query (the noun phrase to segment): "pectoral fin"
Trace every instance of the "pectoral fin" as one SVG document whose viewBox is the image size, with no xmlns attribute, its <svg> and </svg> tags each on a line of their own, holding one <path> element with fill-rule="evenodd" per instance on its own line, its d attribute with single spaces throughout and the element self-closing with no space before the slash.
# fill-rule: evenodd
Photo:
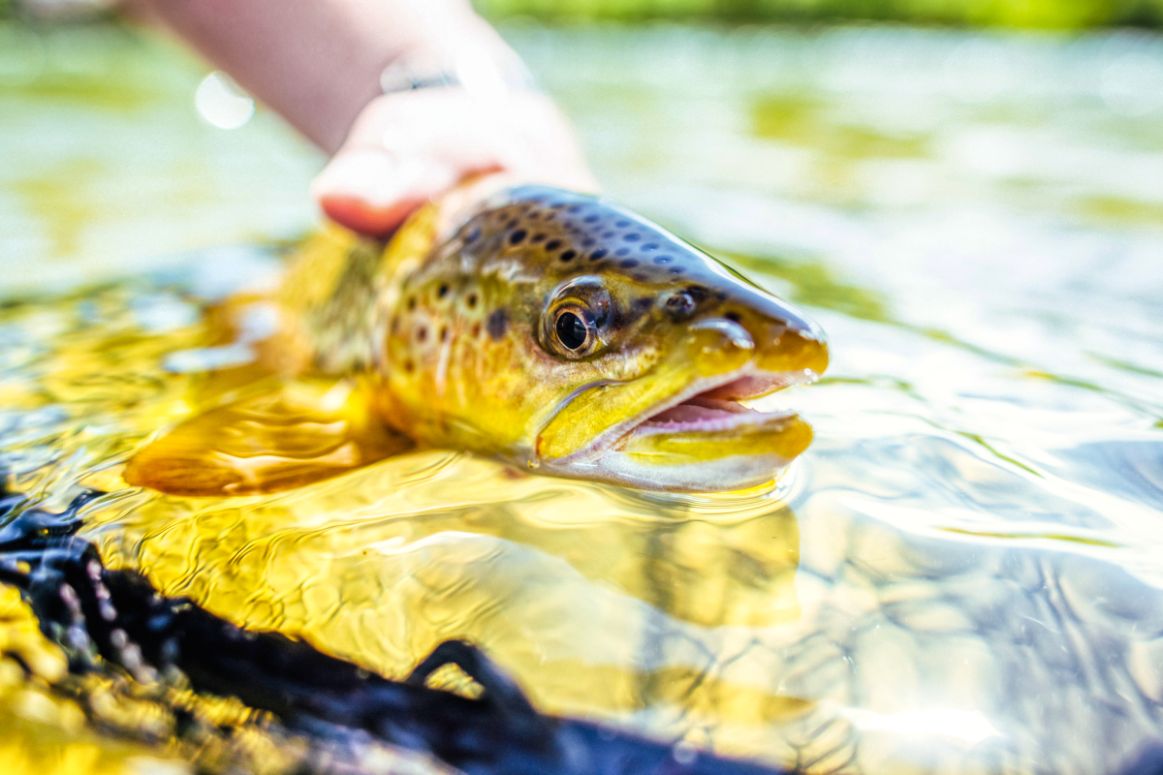
<svg viewBox="0 0 1163 775">
<path fill-rule="evenodd" d="M 177 495 L 218 496 L 266 493 L 296 487 L 335 476 L 412 448 L 411 440 L 382 425 L 374 416 L 363 393 L 344 383 L 321 384 L 298 382 L 280 385 L 277 390 L 212 409 L 183 423 L 142 449 L 129 461 L 123 475 L 127 483 Z"/>
</svg>

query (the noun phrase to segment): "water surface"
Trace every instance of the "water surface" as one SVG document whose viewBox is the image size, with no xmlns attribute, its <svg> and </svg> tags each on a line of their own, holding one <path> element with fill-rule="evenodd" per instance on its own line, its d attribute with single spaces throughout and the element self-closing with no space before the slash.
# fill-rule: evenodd
<svg viewBox="0 0 1163 775">
<path fill-rule="evenodd" d="M 118 467 L 141 440 L 210 401 L 210 370 L 247 356 L 213 342 L 201 316 L 214 299 L 279 270 L 275 246 L 312 225 L 304 186 L 321 161 L 263 112 L 231 132 L 207 124 L 193 97 L 204 72 L 167 49 L 105 28 L 41 35 L 0 28 L 0 156 L 0 287 L 10 301 L 0 312 L 0 450 L 15 487 L 59 506 L 81 485 L 110 491 L 86 508 L 87 530 L 110 564 L 142 569 L 167 594 L 190 596 L 231 621 L 293 635 L 387 675 L 402 675 L 445 638 L 478 642 L 549 712 L 600 718 L 657 737 L 816 772 L 1116 772 L 1163 735 L 1163 109 L 1163 40 L 1135 33 L 1065 39 L 855 28 L 814 32 L 664 28 L 562 32 L 520 27 L 509 32 L 577 122 L 610 194 L 730 259 L 765 285 L 807 307 L 832 338 L 833 365 L 823 383 L 787 396 L 816 426 L 816 443 L 773 493 L 681 498 L 520 474 L 488 461 L 439 451 L 414 454 L 305 489 L 266 498 L 180 500 L 124 488 Z M 0 671 L 0 708 L 15 761 L 131 768 L 144 757 L 222 766 L 190 746 L 111 742 L 87 729 L 77 710 L 16 673 Z M 14 594 L 6 597 L 0 641 L 60 671 L 60 657 L 38 639 Z"/>
</svg>

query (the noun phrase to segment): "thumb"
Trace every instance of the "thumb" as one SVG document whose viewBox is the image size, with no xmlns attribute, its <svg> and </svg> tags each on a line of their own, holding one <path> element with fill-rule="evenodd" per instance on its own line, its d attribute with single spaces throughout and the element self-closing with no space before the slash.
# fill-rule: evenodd
<svg viewBox="0 0 1163 775">
<path fill-rule="evenodd" d="M 312 192 L 324 213 L 334 221 L 355 231 L 371 236 L 384 236 L 392 232 L 415 210 L 433 196 L 455 185 L 459 176 L 448 165 L 424 161 L 418 158 L 402 158 L 385 149 L 365 147 L 340 151 L 316 178 L 312 185 Z"/>
</svg>

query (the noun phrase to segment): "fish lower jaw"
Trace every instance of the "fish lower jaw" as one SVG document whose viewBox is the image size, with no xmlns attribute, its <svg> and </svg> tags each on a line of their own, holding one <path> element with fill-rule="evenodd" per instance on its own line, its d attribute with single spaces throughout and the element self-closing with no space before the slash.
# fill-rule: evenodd
<svg viewBox="0 0 1163 775">
<path fill-rule="evenodd" d="M 609 450 L 602 456 L 591 461 L 555 470 L 556 475 L 605 482 L 642 489 L 659 491 L 703 493 L 745 490 L 770 485 L 776 481 L 779 473 L 790 462 L 775 455 L 743 455 L 723 457 L 678 465 L 655 465 L 617 450 Z"/>
<path fill-rule="evenodd" d="M 761 398 L 797 385 L 814 382 L 819 376 L 809 370 L 782 372 L 759 372 L 750 367 L 728 374 L 696 380 L 650 410 L 623 423 L 605 434 L 589 447 L 570 457 L 577 461 L 596 458 L 608 452 L 624 449 L 632 441 L 653 435 L 712 434 L 728 434 L 787 424 L 799 416 L 793 409 L 781 409 L 760 412 L 741 403 Z"/>
</svg>

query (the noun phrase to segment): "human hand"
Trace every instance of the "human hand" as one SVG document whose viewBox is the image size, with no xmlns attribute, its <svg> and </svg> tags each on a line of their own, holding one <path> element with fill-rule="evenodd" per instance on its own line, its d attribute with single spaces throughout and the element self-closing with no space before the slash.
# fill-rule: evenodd
<svg viewBox="0 0 1163 775">
<path fill-rule="evenodd" d="M 514 90 L 493 96 L 477 95 L 464 88 L 452 86 L 397 92 L 377 97 L 362 110 L 343 144 L 313 184 L 313 192 L 323 211 L 336 222 L 367 235 L 382 236 L 394 230 L 410 213 L 428 201 L 450 191 L 468 176 L 502 172 L 506 182 L 535 182 L 582 190 L 593 190 L 596 184 L 584 161 L 570 126 L 547 96 L 531 90 Z"/>
</svg>

